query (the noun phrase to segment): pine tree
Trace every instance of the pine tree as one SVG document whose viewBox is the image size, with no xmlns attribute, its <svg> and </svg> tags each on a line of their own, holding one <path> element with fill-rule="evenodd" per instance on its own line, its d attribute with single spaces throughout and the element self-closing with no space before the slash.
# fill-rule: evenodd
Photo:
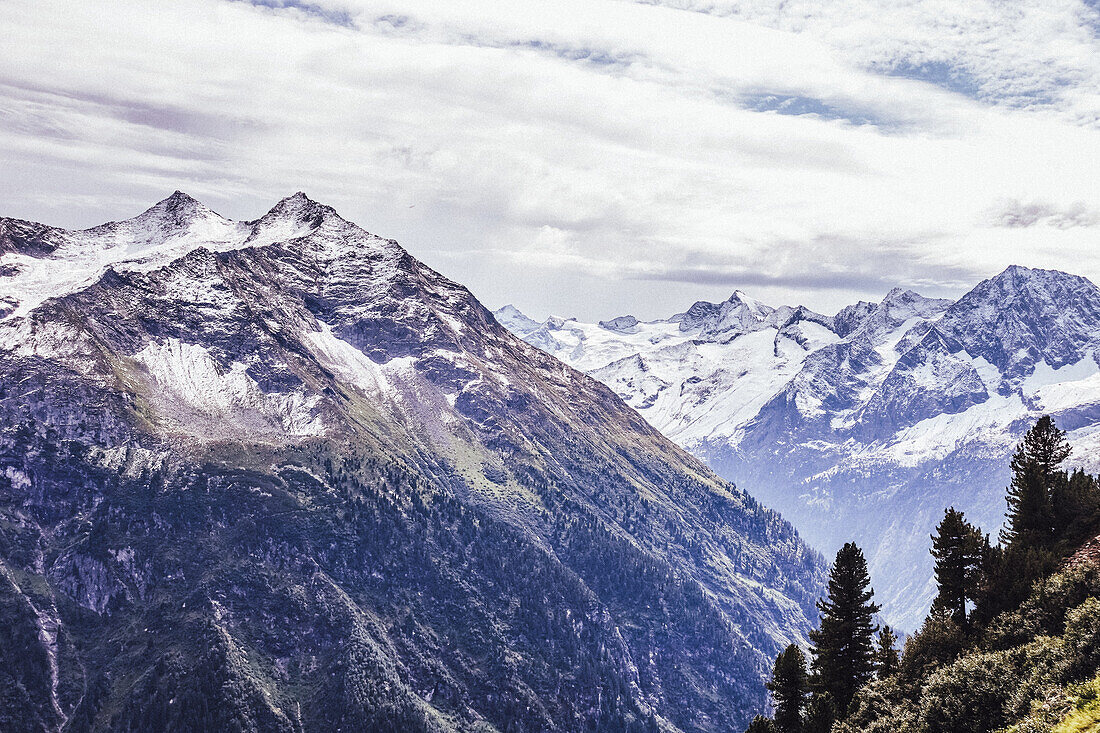
<svg viewBox="0 0 1100 733">
<path fill-rule="evenodd" d="M 802 733 L 803 711 L 809 691 L 809 679 L 806 667 L 806 657 L 797 645 L 792 644 L 779 654 L 776 660 L 771 681 L 767 685 L 775 703 L 775 728 L 782 733 Z"/>
<path fill-rule="evenodd" d="M 806 715 L 803 729 L 803 733 L 830 733 L 836 717 L 836 710 L 831 696 L 826 692 L 814 693 Z"/>
<path fill-rule="evenodd" d="M 777 729 L 773 721 L 770 719 L 760 715 L 756 715 L 751 722 L 744 733 L 776 733 Z"/>
<path fill-rule="evenodd" d="M 1055 484 L 1059 477 L 1058 467 L 1069 455 L 1071 450 L 1064 432 L 1056 427 L 1049 416 L 1042 416 L 1025 435 L 1011 461 L 1012 479 L 1007 495 L 1006 523 L 1001 535 L 1002 542 L 1011 549 L 1048 548 L 1054 539 L 1055 521 L 1052 494 L 1056 492 Z"/>
<path fill-rule="evenodd" d="M 945 609 L 960 628 L 966 628 L 968 623 L 967 602 L 975 600 L 981 578 L 982 563 L 989 540 L 983 536 L 979 529 L 967 522 L 962 512 L 949 507 L 932 537 L 931 553 L 935 559 L 935 577 L 939 591 L 932 606 Z"/>
<path fill-rule="evenodd" d="M 897 637 L 888 625 L 884 625 L 881 630 L 877 639 L 875 653 L 875 666 L 878 679 L 885 679 L 895 674 L 899 668 L 899 654 L 896 648 Z"/>
<path fill-rule="evenodd" d="M 1058 561 L 1057 549 L 1065 544 L 1065 535 L 1082 509 L 1075 505 L 1077 491 L 1085 487 L 1081 478 L 1071 489 L 1069 475 L 1058 467 L 1071 453 L 1064 431 L 1057 428 L 1049 416 L 1043 416 L 1025 435 L 1011 460 L 1012 480 L 1007 492 L 1007 508 L 1005 525 L 1000 534 L 1001 546 L 987 551 L 974 615 L 979 624 L 987 622 L 1000 612 L 1017 606 L 1027 595 L 1033 583 L 1057 569 Z"/>
<path fill-rule="evenodd" d="M 868 681 L 874 672 L 873 636 L 876 630 L 873 617 L 880 607 L 872 601 L 873 595 L 866 561 L 862 552 L 854 543 L 848 542 L 838 552 L 828 580 L 828 597 L 819 601 L 817 605 L 821 614 L 820 627 L 810 632 L 811 650 L 813 657 L 813 684 L 818 691 L 829 694 L 837 712 L 843 713 L 860 687 Z"/>
<path fill-rule="evenodd" d="M 1077 468 L 1069 476 L 1055 482 L 1051 492 L 1051 500 L 1055 526 L 1056 548 L 1065 552 L 1075 549 L 1088 539 L 1095 535 L 1100 525 L 1100 487 L 1096 478 Z"/>
</svg>

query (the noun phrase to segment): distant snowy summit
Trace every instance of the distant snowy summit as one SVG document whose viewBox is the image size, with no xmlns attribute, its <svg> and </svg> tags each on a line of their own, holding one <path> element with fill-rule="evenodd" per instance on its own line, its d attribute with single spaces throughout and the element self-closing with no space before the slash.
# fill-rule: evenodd
<svg viewBox="0 0 1100 733">
<path fill-rule="evenodd" d="M 1001 522 L 1008 456 L 1024 430 L 1040 415 L 1049 413 L 1069 432 L 1076 451 L 1071 461 L 1096 468 L 1100 457 L 1100 289 L 1085 278 L 1064 273 L 1013 266 L 952 303 L 896 288 L 879 303 L 858 302 L 828 317 L 803 307 L 770 307 L 738 291 L 723 303 L 698 302 L 671 318 L 644 323 L 628 316 L 594 324 L 555 318 L 537 324 L 511 306 L 501 310 L 501 322 L 531 343 L 606 383 L 661 431 L 791 519 L 812 544 L 827 552 L 851 538 L 867 549 L 877 591 L 893 621 L 914 629 L 932 592 L 927 536 L 945 506 L 955 505 L 992 532 Z"/>
</svg>

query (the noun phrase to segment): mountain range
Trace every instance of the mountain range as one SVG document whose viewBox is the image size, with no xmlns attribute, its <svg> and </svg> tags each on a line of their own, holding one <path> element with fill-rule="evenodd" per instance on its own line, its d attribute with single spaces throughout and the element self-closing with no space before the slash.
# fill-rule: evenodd
<svg viewBox="0 0 1100 733">
<path fill-rule="evenodd" d="M 299 192 L 254 221 L 231 221 L 179 191 L 134 218 L 77 231 L 0 218 L 0 730 L 474 731 L 723 731 L 739 729 L 767 704 L 762 682 L 778 649 L 807 638 L 826 565 L 782 518 L 676 446 L 603 384 L 512 335 L 464 288 Z M 661 329 L 684 335 L 673 348 L 700 350 L 686 316 L 674 325 L 615 324 L 617 340 Z M 782 328 L 825 342 L 828 326 L 802 319 Z M 690 317 L 725 329 L 724 306 Z M 619 355 L 600 364 L 630 378 Z M 772 423 L 803 414 L 776 405 Z M 741 343 L 730 329 L 719 350 Z M 669 388 L 652 383 L 655 406 Z M 646 413 L 645 396 L 626 395 Z"/>
<path fill-rule="evenodd" d="M 859 302 L 827 316 L 803 307 L 769 307 L 738 290 L 723 303 L 698 302 L 668 319 L 644 322 L 627 315 L 596 323 L 553 317 L 538 323 L 511 306 L 496 311 L 497 319 L 528 342 L 604 382 L 659 430 L 791 521 L 813 546 L 826 553 L 853 539 L 866 550 L 877 597 L 889 622 L 914 631 L 926 612 L 934 590 L 927 538 L 946 507 L 953 505 L 993 534 L 1002 523 L 1009 457 L 1023 432 L 1041 415 L 1050 414 L 1068 433 L 1075 450 L 1069 463 L 1096 471 L 1100 445 L 1100 290 L 1088 279 L 1065 273 L 1014 266 L 979 284 L 957 301 L 929 298 L 897 288 L 877 303 Z"/>
</svg>

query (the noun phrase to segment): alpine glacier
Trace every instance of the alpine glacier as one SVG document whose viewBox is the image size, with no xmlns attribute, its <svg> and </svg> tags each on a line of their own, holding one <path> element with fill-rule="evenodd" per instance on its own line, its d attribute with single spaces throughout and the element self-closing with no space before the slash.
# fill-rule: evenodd
<svg viewBox="0 0 1100 733">
<path fill-rule="evenodd" d="M 1041 414 L 1051 414 L 1068 433 L 1075 450 L 1070 463 L 1096 471 L 1100 446 L 1100 289 L 1087 279 L 1063 273 L 1013 266 L 953 302 L 895 288 L 880 303 L 858 302 L 829 317 L 802 307 L 769 307 L 738 290 L 724 303 L 699 302 L 672 318 L 644 323 L 629 315 L 593 324 L 554 316 L 538 324 L 510 305 L 496 312 L 499 320 L 532 344 L 603 381 L 662 432 L 788 518 L 815 547 L 828 554 L 850 539 L 866 550 L 877 595 L 890 622 L 915 631 L 934 593 L 927 538 L 946 507 L 953 505 L 993 534 L 1003 519 L 1008 457 L 1022 434 Z"/>
</svg>

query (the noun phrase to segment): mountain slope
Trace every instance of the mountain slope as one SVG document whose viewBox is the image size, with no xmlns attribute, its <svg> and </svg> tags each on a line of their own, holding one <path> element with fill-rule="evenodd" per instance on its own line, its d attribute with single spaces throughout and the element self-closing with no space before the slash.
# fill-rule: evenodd
<svg viewBox="0 0 1100 733">
<path fill-rule="evenodd" d="M 932 618 L 906 645 L 900 667 L 894 674 L 868 683 L 857 695 L 846 716 L 833 729 L 841 733 L 966 731 L 970 733 L 1063 733 L 1095 731 L 1100 724 L 1100 673 L 1100 567 L 1092 560 L 1072 562 L 1035 585 L 1030 595 L 1017 607 L 996 616 L 987 627 L 964 634 L 948 620 Z"/>
<path fill-rule="evenodd" d="M 661 431 L 790 519 L 813 545 L 827 552 L 854 538 L 867 552 L 877 593 L 891 622 L 912 630 L 919 624 L 932 593 L 927 537 L 945 506 L 954 505 L 983 526 L 995 529 L 1002 520 L 1007 457 L 1024 430 L 1041 414 L 1050 413 L 1066 428 L 1081 460 L 1089 458 L 1100 439 L 1100 373 L 1095 356 L 1100 345 L 1100 290 L 1088 280 L 1063 273 L 1012 267 L 955 302 L 925 298 L 911 291 L 893 290 L 878 304 L 861 302 L 827 317 L 802 308 L 770 308 L 738 292 L 724 304 L 699 303 L 668 320 L 634 324 L 629 332 L 559 319 L 516 329 L 525 339 L 605 382 Z"/>
<path fill-rule="evenodd" d="M 765 705 L 761 682 L 778 647 L 805 634 L 824 566 L 785 522 L 675 447 L 603 386 L 512 336 L 463 288 L 417 262 L 394 242 L 373 236 L 298 193 L 256 221 L 233 223 L 179 192 L 134 219 L 76 232 L 0 219 L 0 289 L 9 304 L 0 329 L 0 605 L 11 642 L 0 646 L 3 726 L 35 730 L 233 729 L 250 730 L 728 730 Z"/>
</svg>

